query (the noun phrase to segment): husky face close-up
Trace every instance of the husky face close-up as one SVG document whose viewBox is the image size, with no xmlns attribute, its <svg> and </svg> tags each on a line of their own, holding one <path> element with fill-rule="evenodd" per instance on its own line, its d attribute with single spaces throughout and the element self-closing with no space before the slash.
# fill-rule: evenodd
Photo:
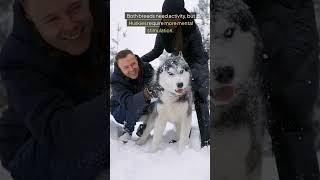
<svg viewBox="0 0 320 180">
<path fill-rule="evenodd" d="M 235 0 L 219 1 L 214 1 L 214 9 L 213 24 L 212 32 L 213 36 L 211 41 L 212 45 L 211 51 L 212 55 L 211 68 L 211 76 L 212 78 L 210 88 L 210 93 L 212 101 L 215 105 L 223 105 L 231 103 L 243 94 L 248 94 L 250 82 L 255 75 L 254 74 L 256 69 L 257 49 L 261 49 L 261 42 L 258 41 L 257 28 L 256 30 L 253 17 L 249 12 L 249 8 L 242 2 Z"/>
<path fill-rule="evenodd" d="M 181 60 L 181 57 L 171 57 L 165 61 L 163 65 L 159 68 L 157 78 L 157 82 L 158 80 L 160 86 L 167 91 L 172 93 L 176 95 L 183 95 L 190 87 L 190 77 L 191 79 L 190 69 L 187 63 L 183 60 Z"/>
<path fill-rule="evenodd" d="M 210 69 L 211 79 L 210 83 L 212 139 L 213 139 L 212 163 L 214 167 L 213 179 L 236 180 L 257 180 L 261 178 L 262 154 L 262 145 L 265 120 L 262 115 L 264 110 L 263 99 L 261 88 L 261 79 L 259 70 L 261 63 L 262 42 L 254 18 L 246 4 L 240 0 L 213 0 L 211 10 L 211 58 Z"/>
<path fill-rule="evenodd" d="M 154 82 L 155 86 L 160 86 L 160 88 L 156 88 L 162 90 L 161 94 L 156 102 L 153 111 L 146 115 L 142 116 L 140 120 L 144 120 L 147 124 L 146 128 L 141 136 L 136 143 L 139 145 L 145 144 L 152 130 L 154 129 L 153 139 L 152 141 L 151 152 L 154 152 L 158 150 L 162 141 L 163 133 L 165 129 L 167 122 L 170 122 L 174 124 L 176 131 L 176 137 L 178 141 L 178 149 L 181 153 L 189 141 L 189 135 L 191 127 L 192 117 L 192 103 L 193 103 L 191 87 L 191 72 L 189 66 L 181 55 L 167 58 L 164 62 L 162 62 L 157 71 Z"/>
</svg>

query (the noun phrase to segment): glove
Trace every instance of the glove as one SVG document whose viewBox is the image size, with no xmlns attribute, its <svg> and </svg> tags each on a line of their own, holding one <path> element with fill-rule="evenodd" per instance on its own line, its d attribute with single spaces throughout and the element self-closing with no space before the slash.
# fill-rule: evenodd
<svg viewBox="0 0 320 180">
<path fill-rule="evenodd" d="M 151 97 L 153 98 L 157 98 L 162 94 L 163 90 L 163 89 L 160 85 L 156 85 L 155 84 L 148 86 L 146 89 L 146 90 Z"/>
</svg>

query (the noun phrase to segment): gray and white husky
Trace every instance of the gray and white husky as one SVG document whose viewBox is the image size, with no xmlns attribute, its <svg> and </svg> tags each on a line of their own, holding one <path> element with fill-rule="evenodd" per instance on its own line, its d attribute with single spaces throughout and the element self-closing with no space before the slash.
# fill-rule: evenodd
<svg viewBox="0 0 320 180">
<path fill-rule="evenodd" d="M 142 136 L 135 142 L 139 145 L 145 144 L 153 128 L 154 130 L 151 148 L 151 152 L 155 152 L 159 149 L 167 122 L 170 122 L 174 124 L 176 129 L 176 135 L 178 142 L 178 149 L 181 153 L 188 143 L 192 119 L 192 103 L 193 103 L 191 87 L 191 70 L 181 54 L 178 56 L 173 56 L 166 59 L 160 65 L 155 75 L 154 84 L 162 89 L 162 91 L 151 113 L 148 114 L 141 117 L 147 124 Z"/>
<path fill-rule="evenodd" d="M 262 83 L 259 69 L 262 62 L 261 56 L 262 48 L 262 43 L 254 18 L 249 10 L 248 6 L 240 0 L 213 0 L 211 10 L 211 39 L 211 62 L 210 66 L 211 79 L 210 90 L 211 102 L 212 134 L 213 144 L 211 158 L 213 168 L 212 179 L 225 180 L 256 180 L 260 179 L 262 160 L 262 149 L 263 135 L 265 123 L 264 116 L 264 102 L 261 87 Z"/>
</svg>

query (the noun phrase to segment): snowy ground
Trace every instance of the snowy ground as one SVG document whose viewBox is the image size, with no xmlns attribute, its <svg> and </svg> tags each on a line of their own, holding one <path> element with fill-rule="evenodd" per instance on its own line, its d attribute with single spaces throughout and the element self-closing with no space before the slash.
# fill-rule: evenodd
<svg viewBox="0 0 320 180">
<path fill-rule="evenodd" d="M 180 155 L 177 151 L 177 145 L 168 143 L 174 136 L 174 129 L 171 125 L 167 126 L 163 141 L 162 148 L 158 153 L 148 153 L 151 143 L 151 138 L 145 146 L 138 146 L 132 141 L 125 144 L 117 140 L 117 136 L 119 125 L 115 123 L 113 117 L 110 118 L 111 125 L 110 127 L 111 131 L 110 150 L 110 166 L 110 180 L 158 180 L 168 179 L 185 180 L 210 180 L 210 148 L 200 149 L 199 133 L 196 115 L 193 111 L 193 117 L 191 141 L 191 146 L 188 148 Z M 264 156 L 262 180 L 278 180 L 274 160 L 272 156 Z M 134 140 L 137 138 L 134 134 Z"/>
<path fill-rule="evenodd" d="M 210 180 L 210 149 L 208 148 L 199 150 L 199 133 L 197 125 L 196 116 L 195 112 L 193 112 L 193 118 L 191 142 L 191 146 L 188 148 L 180 155 L 177 151 L 177 144 L 170 144 L 168 143 L 174 136 L 173 126 L 167 126 L 161 150 L 156 153 L 147 153 L 150 146 L 150 141 L 144 146 L 138 146 L 132 141 L 125 144 L 117 140 L 117 131 L 118 125 L 116 125 L 112 117 L 110 120 L 111 137 L 110 142 L 110 180 L 161 180 L 165 179 L 186 180 Z M 274 159 L 272 155 L 265 155 L 263 161 L 263 165 L 262 180 L 278 180 Z M 9 173 L 0 167 L 0 180 L 13 180 L 9 175 Z M 318 153 L 318 161 L 320 161 L 320 153 Z M 134 140 L 138 137 L 134 136 Z"/>
<path fill-rule="evenodd" d="M 151 154 L 146 152 L 149 144 L 145 147 L 138 147 L 132 142 L 125 145 L 120 142 L 113 137 L 110 142 L 111 153 L 110 155 L 111 159 L 110 180 L 156 180 L 160 179 L 191 180 L 210 180 L 210 175 L 209 166 L 210 158 L 209 149 L 199 151 L 197 148 L 193 148 L 187 149 L 184 153 L 180 155 L 177 153 L 175 145 L 164 145 L 164 147 L 159 153 Z M 263 164 L 262 180 L 278 180 L 274 159 L 271 155 L 269 155 L 264 157 Z M 5 170 L 0 165 L 0 180 L 13 180 Z M 318 161 L 320 161 L 320 153 L 318 153 Z M 150 178 L 151 175 L 155 177 Z"/>
<path fill-rule="evenodd" d="M 177 148 L 177 143 L 173 144 L 169 144 L 170 140 L 174 139 L 174 129 L 172 125 L 167 126 L 160 151 L 153 153 L 148 153 L 151 142 L 151 138 L 145 146 L 137 146 L 134 141 L 128 142 L 126 145 L 116 139 L 117 131 L 112 131 L 116 129 L 113 118 L 111 117 L 111 134 L 110 148 L 111 152 L 110 157 L 111 162 L 110 177 L 111 180 L 153 180 L 174 179 L 178 180 L 182 179 L 186 180 L 190 179 L 191 180 L 197 179 L 198 180 L 210 180 L 210 149 L 208 148 L 200 149 L 199 131 L 197 126 L 196 118 L 193 118 L 191 140 L 191 145 L 181 154 L 178 153 Z M 193 112 L 193 117 L 197 115 Z M 134 140 L 138 137 L 134 136 Z"/>
</svg>

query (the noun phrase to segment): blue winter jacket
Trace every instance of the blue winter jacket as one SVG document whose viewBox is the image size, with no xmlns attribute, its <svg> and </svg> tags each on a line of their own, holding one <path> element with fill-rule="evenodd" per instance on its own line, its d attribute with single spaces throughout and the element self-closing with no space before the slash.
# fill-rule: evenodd
<svg viewBox="0 0 320 180">
<path fill-rule="evenodd" d="M 146 85 L 152 81 L 154 70 L 150 64 L 146 62 L 142 62 L 138 56 L 136 56 L 139 62 L 140 69 L 142 69 L 139 76 L 137 80 L 133 80 L 128 78 L 124 75 L 116 64 L 115 65 L 114 71 L 111 77 L 111 86 L 112 90 L 111 105 L 111 113 L 115 107 L 120 105 L 127 109 L 133 116 L 137 116 L 142 113 L 144 109 L 149 103 L 145 101 L 143 89 Z"/>
<path fill-rule="evenodd" d="M 92 38 L 91 44 L 89 50 L 81 56 L 71 56 L 53 49 L 43 42 L 39 35 L 34 29 L 33 25 L 25 18 L 23 9 L 20 3 L 15 3 L 14 8 L 14 23 L 13 30 L 3 48 L 0 55 L 0 73 L 8 93 L 8 109 L 0 120 L 0 158 L 5 168 L 16 153 L 30 138 L 39 143 L 44 143 L 49 145 L 51 151 L 61 155 L 61 158 L 74 160 L 87 159 L 91 157 L 97 157 L 94 161 L 89 163 L 104 162 L 107 166 L 109 155 L 109 136 L 107 116 L 107 103 L 108 98 L 107 78 L 108 70 L 105 59 L 102 58 L 101 54 L 105 54 L 106 50 L 99 46 L 100 38 L 96 37 Z"/>
</svg>

